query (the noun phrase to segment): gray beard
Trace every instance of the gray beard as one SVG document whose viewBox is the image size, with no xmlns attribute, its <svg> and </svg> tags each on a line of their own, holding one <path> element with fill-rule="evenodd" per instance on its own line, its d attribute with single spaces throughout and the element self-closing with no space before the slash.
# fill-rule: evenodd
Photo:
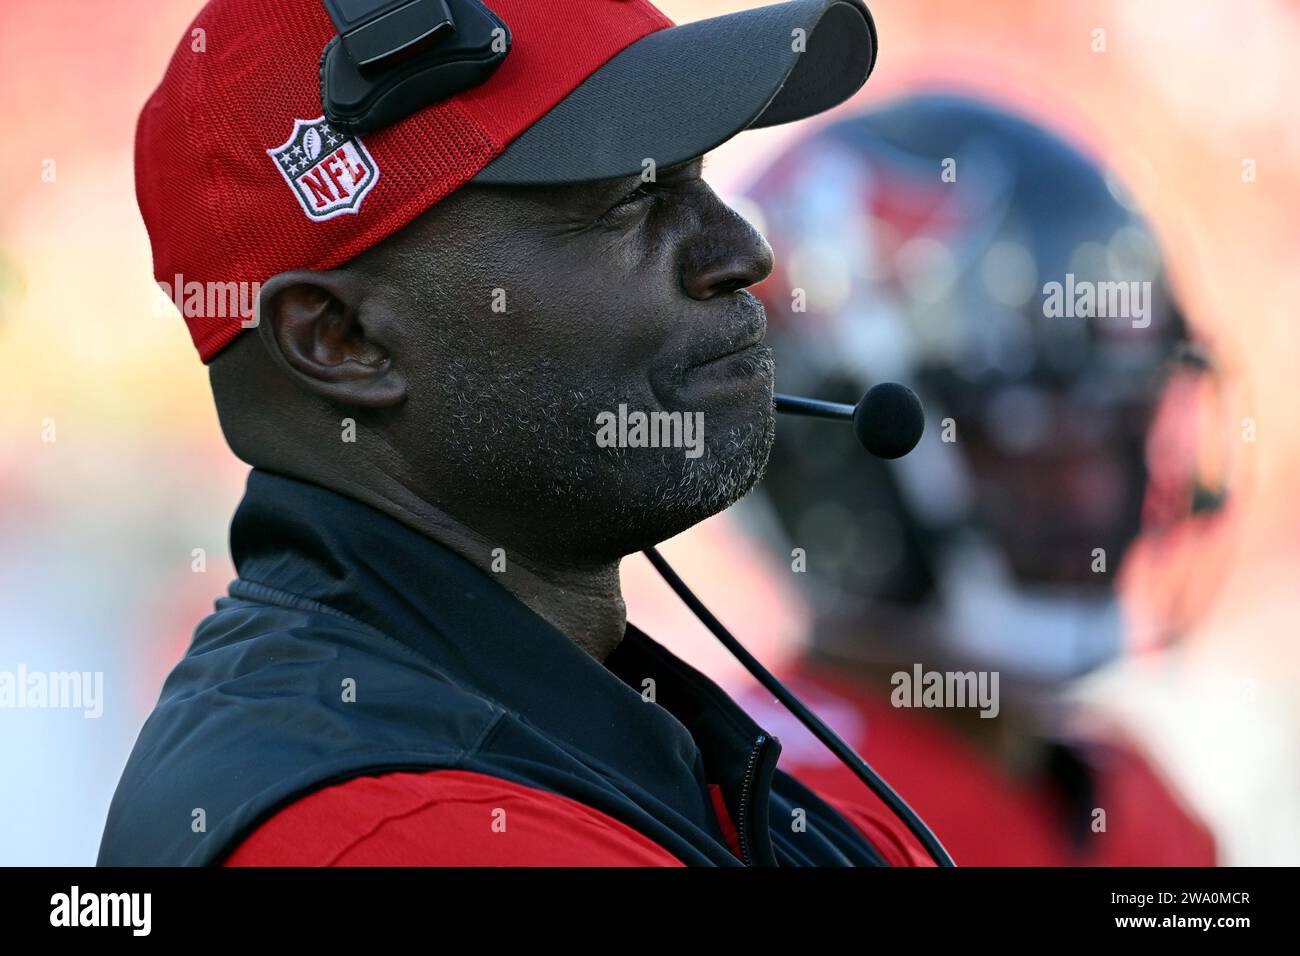
<svg viewBox="0 0 1300 956">
<path fill-rule="evenodd" d="M 439 454 L 470 480 L 464 491 L 491 495 L 528 521 L 544 523 L 550 544 L 589 560 L 612 561 L 670 537 L 729 507 L 761 481 L 774 440 L 775 417 L 771 409 L 752 420 L 720 430 L 703 429 L 703 454 L 689 459 L 684 448 L 602 447 L 596 443 L 598 413 L 616 411 L 621 401 L 634 407 L 610 385 L 571 386 L 562 384 L 549 367 L 494 369 L 488 374 L 463 366 L 447 372 L 456 385 L 454 406 L 447 411 L 447 433 Z M 756 360 L 756 372 L 770 374 L 771 356 Z"/>
</svg>

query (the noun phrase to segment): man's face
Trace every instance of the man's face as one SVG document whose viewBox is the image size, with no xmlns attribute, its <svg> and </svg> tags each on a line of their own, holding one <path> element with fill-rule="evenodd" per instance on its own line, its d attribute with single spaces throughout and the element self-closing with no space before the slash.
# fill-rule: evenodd
<svg viewBox="0 0 1300 956">
<path fill-rule="evenodd" d="M 409 398 L 392 413 L 391 440 L 403 481 L 485 537 L 551 560 L 578 564 L 615 559 L 681 531 L 741 498 L 762 475 L 773 438 L 773 366 L 762 305 L 743 288 L 764 279 L 772 265 L 768 244 L 702 182 L 698 161 L 659 173 L 656 183 L 632 179 L 552 187 L 463 187 L 380 248 L 372 293 L 399 316 L 393 362 L 406 381 Z M 630 413 L 678 413 L 676 431 L 670 419 L 645 433 L 681 436 L 679 447 L 607 446 L 610 435 L 619 433 L 620 404 Z"/>
</svg>

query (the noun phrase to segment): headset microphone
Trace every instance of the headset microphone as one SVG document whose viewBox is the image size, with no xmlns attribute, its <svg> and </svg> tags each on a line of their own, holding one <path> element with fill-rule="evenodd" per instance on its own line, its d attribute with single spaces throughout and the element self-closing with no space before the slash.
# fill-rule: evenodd
<svg viewBox="0 0 1300 956">
<path fill-rule="evenodd" d="M 914 835 L 937 865 L 947 867 L 956 865 L 937 837 L 912 809 L 860 756 L 756 659 L 738 641 L 673 570 L 654 547 L 644 550 L 647 558 L 681 600 L 738 661 L 889 808 Z M 922 405 L 913 391 L 898 383 L 882 383 L 871 388 L 855 406 L 781 394 L 774 395 L 774 404 L 778 413 L 852 422 L 855 435 L 866 450 L 877 457 L 892 459 L 905 455 L 916 446 L 925 428 Z"/>
<path fill-rule="evenodd" d="M 876 457 L 894 460 L 910 452 L 920 440 L 924 430 L 924 413 L 920 400 L 912 390 L 898 383 L 881 383 L 871 388 L 855 406 L 782 394 L 775 394 L 774 401 L 777 413 L 851 421 L 855 435 L 866 450 Z"/>
</svg>

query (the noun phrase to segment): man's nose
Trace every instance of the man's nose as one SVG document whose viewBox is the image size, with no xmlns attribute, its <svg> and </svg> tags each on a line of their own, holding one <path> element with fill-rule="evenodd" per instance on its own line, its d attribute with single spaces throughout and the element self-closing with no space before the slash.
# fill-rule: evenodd
<svg viewBox="0 0 1300 956">
<path fill-rule="evenodd" d="M 774 263 L 772 249 L 763 236 L 741 216 L 715 196 L 711 196 L 701 218 L 701 227 L 687 242 L 682 254 L 681 284 L 686 294 L 699 301 L 731 293 L 758 283 L 771 273 Z"/>
</svg>

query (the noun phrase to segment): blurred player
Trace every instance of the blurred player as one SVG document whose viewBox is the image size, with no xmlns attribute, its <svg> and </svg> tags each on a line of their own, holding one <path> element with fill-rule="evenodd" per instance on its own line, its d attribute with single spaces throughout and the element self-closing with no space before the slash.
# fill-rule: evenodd
<svg viewBox="0 0 1300 956">
<path fill-rule="evenodd" d="M 1165 285 L 1156 241 L 1100 169 L 1056 136 L 994 108 L 959 99 L 926 96 L 832 125 L 779 157 L 751 191 L 776 254 L 777 272 L 762 288 L 778 363 L 777 390 L 851 403 L 875 381 L 898 380 L 914 385 L 927 407 L 927 434 L 915 452 L 893 463 L 870 459 L 851 441 L 829 441 L 823 423 L 785 420 L 764 483 L 770 528 L 791 557 L 814 613 L 813 644 L 791 687 L 879 770 L 932 826 L 960 865 L 1206 865 L 1216 859 L 1211 836 L 1132 745 L 1114 732 L 1081 729 L 1064 695 L 1069 683 L 1114 659 L 1126 646 L 1115 576 L 1146 515 L 1170 513 L 1169 501 L 1153 501 L 1148 436 L 1173 370 L 1195 359 L 1181 316 Z M 776 704 L 756 698 L 747 705 L 783 742 L 782 766 L 816 789 L 843 796 L 860 795 L 863 787 Z M 920 687 L 932 675 L 983 673 L 993 700 L 923 699 Z M 1160 492 L 1191 501 L 1185 485 Z"/>
</svg>

